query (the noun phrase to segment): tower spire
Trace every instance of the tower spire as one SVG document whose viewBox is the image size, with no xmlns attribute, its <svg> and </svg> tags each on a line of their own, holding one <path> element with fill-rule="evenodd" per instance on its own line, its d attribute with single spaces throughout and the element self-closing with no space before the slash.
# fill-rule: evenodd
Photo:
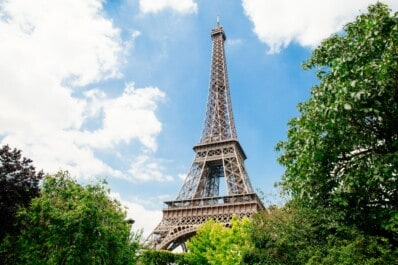
<svg viewBox="0 0 398 265">
<path fill-rule="evenodd" d="M 212 49 L 212 59 L 210 80 L 206 115 L 202 135 L 200 141 L 201 144 L 227 140 L 237 139 L 237 137 L 233 115 L 228 80 L 227 69 L 224 45 L 226 38 L 223 28 L 220 26 L 218 17 L 217 22 L 217 26 L 211 32 L 211 36 L 213 44 Z"/>
<path fill-rule="evenodd" d="M 178 194 L 176 200 L 164 202 L 167 206 L 163 211 L 163 219 L 150 236 L 148 240 L 152 242 L 155 248 L 172 250 L 179 245 L 184 245 L 185 241 L 194 234 L 199 226 L 207 220 L 211 218 L 226 225 L 230 224 L 233 215 L 240 217 L 249 216 L 265 208 L 254 192 L 244 165 L 246 156 L 237 138 L 231 103 L 227 72 L 224 44 L 226 36 L 217 18 L 217 25 L 211 32 L 211 38 L 213 43 L 211 71 L 207 105 L 204 126 L 199 143 L 194 147 L 195 155 L 192 165 Z M 220 180 L 225 181 L 225 191 L 220 195 Z"/>
</svg>

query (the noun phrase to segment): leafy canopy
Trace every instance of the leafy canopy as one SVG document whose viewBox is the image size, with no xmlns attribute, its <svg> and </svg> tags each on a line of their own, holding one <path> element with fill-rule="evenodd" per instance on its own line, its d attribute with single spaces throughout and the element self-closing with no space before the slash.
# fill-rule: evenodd
<svg viewBox="0 0 398 265">
<path fill-rule="evenodd" d="M 109 198 L 104 186 L 100 184 L 84 186 L 79 185 L 76 181 L 71 178 L 67 172 L 60 172 L 53 176 L 46 176 L 43 182 L 41 196 L 32 200 L 31 207 L 20 210 L 19 217 L 23 225 L 23 229 L 17 243 L 17 251 L 20 264 L 135 264 L 137 250 L 139 246 L 140 235 L 130 233 L 131 226 L 126 219 L 126 214 L 118 201 Z"/>
<path fill-rule="evenodd" d="M 368 7 L 368 13 L 358 16 L 355 21 L 346 25 L 343 33 L 334 35 L 324 41 L 314 51 L 311 58 L 304 63 L 304 69 L 315 69 L 320 83 L 312 89 L 310 99 L 299 105 L 300 116 L 289 121 L 288 141 L 280 142 L 276 149 L 283 152 L 278 161 L 287 168 L 281 181 L 283 186 L 294 198 L 302 200 L 312 207 L 326 207 L 343 214 L 343 221 L 348 224 L 355 225 L 367 233 L 385 236 L 398 245 L 398 81 L 398 13 L 392 14 L 386 5 L 379 3 Z"/>
<path fill-rule="evenodd" d="M 139 260 L 139 264 L 146 265 L 171 265 L 169 264 L 178 265 L 188 265 L 189 263 L 185 260 L 186 253 L 174 253 L 169 251 L 163 250 L 158 250 L 148 249 L 140 253 Z"/>
<path fill-rule="evenodd" d="M 252 247 L 251 243 L 249 240 L 249 227 L 250 221 L 246 216 L 240 220 L 234 215 L 230 224 L 230 228 L 226 227 L 222 224 L 211 219 L 204 223 L 197 231 L 196 235 L 187 242 L 187 246 L 188 252 L 186 258 L 191 264 L 204 265 L 208 264 L 213 265 L 221 265 L 240 264 L 244 252 Z"/>
<path fill-rule="evenodd" d="M 12 150 L 7 144 L 0 149 L 0 230 L 0 243 L 7 234 L 14 235 L 18 233 L 18 228 L 16 225 L 16 214 L 19 208 L 28 206 L 32 199 L 39 196 L 39 182 L 43 175 L 41 171 L 37 173 L 34 166 L 31 164 L 32 160 L 21 156 L 21 150 L 14 149 Z"/>
<path fill-rule="evenodd" d="M 330 209 L 312 209 L 304 206 L 299 202 L 291 201 L 282 208 L 271 207 L 268 212 L 260 212 L 253 217 L 250 239 L 255 246 L 244 253 L 242 263 L 250 265 L 259 264 L 282 265 L 286 264 L 295 265 L 305 264 L 310 265 L 360 264 L 366 265 L 385 264 L 395 264 L 398 259 L 398 249 L 393 247 L 385 238 L 368 235 L 354 227 L 340 224 L 335 220 L 339 217 Z"/>
</svg>

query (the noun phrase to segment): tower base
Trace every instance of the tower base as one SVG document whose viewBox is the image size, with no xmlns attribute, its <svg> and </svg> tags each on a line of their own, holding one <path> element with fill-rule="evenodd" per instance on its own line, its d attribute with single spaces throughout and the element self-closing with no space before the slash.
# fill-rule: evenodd
<svg viewBox="0 0 398 265">
<path fill-rule="evenodd" d="M 255 213 L 266 209 L 255 193 L 237 195 L 213 197 L 184 200 L 165 201 L 166 206 L 163 210 L 163 217 L 161 222 L 154 230 L 148 240 L 154 249 L 172 250 L 181 245 L 184 249 L 186 241 L 195 234 L 200 225 L 206 222 L 207 220 L 212 219 L 229 227 L 233 214 L 242 219 L 245 216 L 250 217 Z"/>
</svg>

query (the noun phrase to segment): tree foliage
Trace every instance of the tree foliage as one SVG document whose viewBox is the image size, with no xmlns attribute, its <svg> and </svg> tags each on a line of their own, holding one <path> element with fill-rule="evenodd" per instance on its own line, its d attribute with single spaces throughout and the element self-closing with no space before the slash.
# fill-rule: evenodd
<svg viewBox="0 0 398 265">
<path fill-rule="evenodd" d="M 99 184 L 84 186 L 80 185 L 65 172 L 60 172 L 55 175 L 45 177 L 40 197 L 33 199 L 30 207 L 24 208 L 19 211 L 19 217 L 23 227 L 16 244 L 16 249 L 19 264 L 135 264 L 136 258 L 136 252 L 139 246 L 139 235 L 130 233 L 131 226 L 126 220 L 126 214 L 118 201 L 109 198 L 104 186 Z"/>
<path fill-rule="evenodd" d="M 257 264 L 282 265 L 286 264 L 295 265 L 305 264 L 309 265 L 362 264 L 370 265 L 381 264 L 395 264 L 398 259 L 398 251 L 385 238 L 370 236 L 352 226 L 346 226 L 337 222 L 340 216 L 329 209 L 314 209 L 303 206 L 300 202 L 291 201 L 282 208 L 271 207 L 269 211 L 259 213 L 253 217 L 250 239 L 253 243 L 254 247 L 243 254 L 243 264 L 253 265 Z"/>
<path fill-rule="evenodd" d="M 186 259 L 186 254 L 184 253 L 174 253 L 169 251 L 161 250 L 144 250 L 140 255 L 139 260 L 139 264 L 146 265 L 184 265 L 190 264 Z"/>
<path fill-rule="evenodd" d="M 252 246 L 249 240 L 249 219 L 246 217 L 240 220 L 235 216 L 231 219 L 230 227 L 226 227 L 222 224 L 211 219 L 204 223 L 197 231 L 196 235 L 187 242 L 187 248 L 188 250 L 187 259 L 191 264 L 204 265 L 208 264 L 213 265 L 219 265 L 240 264 L 243 253 L 252 247 Z"/>
<path fill-rule="evenodd" d="M 334 35 L 324 41 L 314 51 L 311 58 L 304 63 L 305 69 L 316 69 L 320 84 L 312 88 L 310 100 L 299 104 L 300 116 L 289 121 L 288 140 L 278 144 L 277 149 L 283 153 L 278 161 L 287 168 L 282 180 L 283 187 L 295 198 L 302 200 L 311 207 L 325 207 L 342 214 L 342 221 L 346 224 L 358 227 L 363 232 L 370 235 L 387 237 L 394 245 L 398 247 L 398 24 L 398 13 L 392 14 L 386 5 L 379 3 L 368 7 L 368 12 L 357 17 L 355 21 L 346 25 L 343 33 Z"/>
<path fill-rule="evenodd" d="M 261 212 L 255 215 L 252 220 L 252 227 L 250 235 L 251 240 L 255 247 L 244 253 L 243 264 L 295 264 L 304 264 L 308 255 L 304 254 L 308 245 L 320 243 L 314 241 L 314 231 L 306 215 L 299 215 L 300 212 L 289 204 L 282 208 L 274 207 L 270 207 L 268 211 Z"/>
<path fill-rule="evenodd" d="M 18 228 L 16 225 L 16 214 L 20 206 L 21 207 L 26 207 L 30 204 L 31 200 L 39 195 L 39 182 L 43 175 L 43 172 L 36 172 L 35 167 L 31 164 L 32 160 L 21 156 L 21 150 L 14 149 L 12 150 L 7 144 L 0 149 L 0 232 L 0 241 L 1 243 L 7 234 L 14 235 L 18 233 Z"/>
</svg>

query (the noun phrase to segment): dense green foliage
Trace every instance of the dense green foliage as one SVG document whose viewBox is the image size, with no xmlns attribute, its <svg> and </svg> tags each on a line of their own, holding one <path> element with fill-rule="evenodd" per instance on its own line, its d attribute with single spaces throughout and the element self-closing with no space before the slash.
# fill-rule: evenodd
<svg viewBox="0 0 398 265">
<path fill-rule="evenodd" d="M 281 209 L 274 207 L 270 208 L 270 212 L 263 212 L 256 215 L 253 219 L 250 238 L 255 247 L 245 253 L 242 264 L 270 264 L 275 265 L 289 264 L 293 265 L 306 264 L 310 265 L 339 264 L 363 264 L 367 265 L 382 264 L 395 264 L 398 259 L 398 251 L 385 238 L 368 235 L 353 226 L 348 226 L 340 224 L 338 215 L 329 209 L 312 209 L 301 205 L 293 201 L 291 201 Z"/>
<path fill-rule="evenodd" d="M 146 265 L 172 265 L 170 264 L 177 265 L 187 265 L 189 264 L 187 260 L 186 259 L 186 254 L 182 253 L 173 253 L 169 251 L 159 250 L 146 250 L 141 253 L 139 260 L 139 264 Z"/>
<path fill-rule="evenodd" d="M 22 208 L 19 212 L 19 216 L 22 227 L 21 233 L 15 242 L 9 246 L 15 248 L 14 252 L 18 262 L 13 259 L 12 263 L 25 264 L 136 264 L 136 252 L 139 247 L 139 235 L 131 234 L 131 226 L 126 220 L 126 214 L 117 201 L 109 198 L 108 194 L 103 185 L 95 185 L 81 186 L 65 172 L 60 172 L 54 176 L 46 176 L 43 182 L 41 196 L 33 199 L 30 207 Z"/>
<path fill-rule="evenodd" d="M 21 156 L 21 151 L 16 149 L 11 150 L 10 146 L 6 145 L 0 149 L 0 230 L 0 241 L 1 243 L 7 234 L 12 235 L 17 234 L 19 229 L 16 225 L 16 214 L 19 208 L 28 206 L 32 199 L 39 195 L 39 182 L 43 175 L 43 172 L 36 172 L 31 160 Z"/>
<path fill-rule="evenodd" d="M 249 239 L 249 228 L 250 221 L 246 217 L 240 220 L 235 215 L 231 220 L 229 228 L 220 223 L 216 222 L 211 219 L 202 225 L 197 231 L 196 235 L 187 242 L 187 247 L 188 251 L 187 256 L 187 260 L 194 265 L 204 265 L 208 264 L 215 265 L 219 265 L 240 264 L 244 252 L 249 250 L 252 246 L 252 245 Z"/>
<path fill-rule="evenodd" d="M 337 213 L 342 224 L 355 227 L 367 235 L 386 237 L 392 245 L 398 246 L 398 63 L 398 13 L 392 16 L 387 6 L 378 3 L 368 8 L 368 13 L 358 16 L 355 21 L 346 25 L 343 34 L 331 36 L 315 49 L 312 56 L 303 66 L 308 69 L 316 69 L 321 83 L 312 89 L 310 99 L 299 105 L 300 116 L 289 121 L 288 140 L 280 143 L 277 148 L 283 152 L 279 160 L 286 168 L 282 183 L 284 188 L 289 192 L 293 198 L 301 200 L 312 209 L 325 208 Z"/>
<path fill-rule="evenodd" d="M 243 264 L 304 264 L 304 260 L 309 256 L 305 254 L 306 248 L 312 244 L 320 244 L 312 239 L 314 230 L 305 215 L 301 216 L 298 210 L 287 204 L 284 208 L 280 209 L 276 207 L 270 207 L 269 212 L 261 212 L 254 216 L 252 220 L 251 239 L 254 245 L 253 249 L 245 253 L 243 260 Z"/>
</svg>

